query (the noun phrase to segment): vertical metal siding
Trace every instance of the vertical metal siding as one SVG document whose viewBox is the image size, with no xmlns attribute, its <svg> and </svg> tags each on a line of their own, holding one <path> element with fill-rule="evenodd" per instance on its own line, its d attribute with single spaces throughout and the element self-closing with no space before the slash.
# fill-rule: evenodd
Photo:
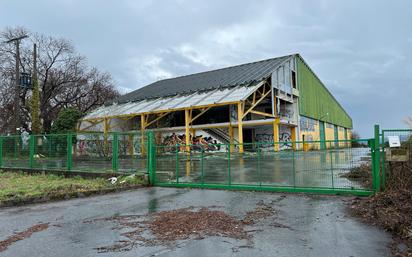
<svg viewBox="0 0 412 257">
<path fill-rule="evenodd" d="M 297 56 L 298 86 L 300 92 L 299 105 L 299 110 L 300 114 L 311 118 L 317 119 L 348 128 L 352 128 L 352 120 L 350 117 L 339 104 L 336 100 L 317 77 L 310 69 L 301 58 L 300 56 Z M 325 114 L 329 112 L 329 116 Z"/>
</svg>

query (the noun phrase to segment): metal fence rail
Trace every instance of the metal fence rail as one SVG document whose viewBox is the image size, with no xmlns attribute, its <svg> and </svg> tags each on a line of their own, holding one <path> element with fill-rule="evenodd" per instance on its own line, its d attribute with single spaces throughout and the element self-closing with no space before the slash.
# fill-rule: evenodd
<svg viewBox="0 0 412 257">
<path fill-rule="evenodd" d="M 366 180 L 372 182 L 372 149 L 368 144 L 371 140 L 342 140 L 337 143 L 333 141 L 251 143 L 242 145 L 246 152 L 240 155 L 237 151 L 239 144 L 213 144 L 205 146 L 197 145 L 176 145 L 172 147 L 168 145 L 156 145 L 154 149 L 156 156 L 155 161 L 156 185 L 166 186 L 231 188 L 240 187 L 251 187 L 257 190 L 262 188 L 269 189 L 281 189 L 295 191 L 325 190 L 330 191 L 356 191 L 367 194 L 373 190 L 372 184 L 367 184 Z M 370 178 L 347 177 L 347 173 L 362 165 L 370 170 Z M 326 149 L 320 148 L 321 144 L 326 144 Z M 276 150 L 286 146 L 284 150 Z"/>
<path fill-rule="evenodd" d="M 141 131 L 114 133 L 79 133 L 20 136 L 0 136 L 0 168 L 50 170 L 104 173 L 147 173 L 152 185 L 165 186 L 263 190 L 293 192 L 346 193 L 366 195 L 381 189 L 380 179 L 384 180 L 384 167 L 380 175 L 381 152 L 385 147 L 385 136 L 395 131 L 384 130 L 380 135 L 379 127 L 375 125 L 375 135 L 374 139 L 285 142 L 261 142 L 238 144 L 213 144 L 206 142 L 189 145 L 166 145 L 156 144 L 153 132 L 148 131 L 143 139 Z M 357 169 L 363 169 L 362 177 L 356 174 Z M 244 153 L 239 153 L 240 146 L 243 146 Z M 411 134 L 406 134 L 409 141 Z M 404 133 L 412 133 L 411 129 Z"/>
<path fill-rule="evenodd" d="M 46 170 L 71 171 L 105 173 L 122 173 L 147 172 L 147 157 L 141 153 L 147 147 L 142 142 L 141 132 L 129 132 L 127 133 L 82 133 L 31 135 L 26 137 L 20 136 L 0 136 L 0 168 Z"/>
<path fill-rule="evenodd" d="M 412 129 L 382 129 L 382 133 L 380 134 L 381 138 L 380 142 L 383 155 L 382 153 L 381 160 L 382 182 L 383 190 L 386 184 L 387 175 L 388 175 L 386 171 L 389 170 L 389 165 L 391 162 L 394 151 L 389 147 L 389 137 L 394 136 L 398 137 L 401 145 L 395 149 L 397 155 L 405 160 L 410 163 L 412 160 Z M 398 158 L 397 162 L 401 160 Z"/>
</svg>

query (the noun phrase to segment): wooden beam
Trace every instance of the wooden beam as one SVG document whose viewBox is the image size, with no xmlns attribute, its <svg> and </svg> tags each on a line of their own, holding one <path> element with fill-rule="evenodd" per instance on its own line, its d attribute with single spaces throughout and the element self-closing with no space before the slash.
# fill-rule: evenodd
<svg viewBox="0 0 412 257">
<path fill-rule="evenodd" d="M 292 149 L 295 150 L 296 150 L 296 127 L 291 127 L 291 133 Z"/>
<path fill-rule="evenodd" d="M 267 95 L 271 93 L 271 90 L 269 90 L 269 91 L 262 95 L 260 99 L 256 101 L 254 105 L 253 105 L 243 114 L 242 119 L 257 106 Z"/>
<path fill-rule="evenodd" d="M 135 114 L 131 114 L 133 115 L 127 116 L 122 117 L 124 116 L 118 117 L 116 117 L 116 118 L 126 121 L 131 119 L 139 115 Z"/>
<path fill-rule="evenodd" d="M 209 107 L 201 109 L 201 112 L 191 119 L 191 123 L 202 115 L 210 109 L 213 107 L 211 106 L 209 106 Z"/>
<path fill-rule="evenodd" d="M 109 119 L 108 118 L 104 118 L 104 129 L 103 127 L 104 133 L 104 144 L 103 149 L 105 153 L 108 153 L 109 148 L 108 141 L 108 133 L 110 129 Z"/>
<path fill-rule="evenodd" d="M 238 133 L 239 149 L 239 153 L 243 153 L 244 152 L 243 141 L 243 116 L 244 118 L 243 111 L 243 103 L 241 102 L 239 102 L 237 108 L 238 106 Z"/>
<path fill-rule="evenodd" d="M 162 118 L 169 114 L 171 112 L 165 112 L 167 113 L 160 114 L 158 117 L 151 121 L 147 123 L 146 124 L 146 128 L 148 127 Z"/>
<path fill-rule="evenodd" d="M 280 121 L 279 118 L 278 118 L 273 121 L 273 133 L 274 149 L 275 151 L 279 151 L 279 125 Z"/>
<path fill-rule="evenodd" d="M 134 154 L 133 145 L 133 141 L 134 133 L 133 135 L 132 133 L 128 135 L 128 149 L 129 155 L 133 155 Z"/>
<path fill-rule="evenodd" d="M 186 152 L 189 153 L 190 151 L 190 121 L 191 123 L 190 115 L 190 111 L 189 109 L 185 109 L 185 138 Z"/>
<path fill-rule="evenodd" d="M 108 133 L 110 129 L 109 119 L 107 118 L 105 118 L 104 121 L 104 126 L 103 130 L 104 128 L 104 133 L 105 135 L 108 134 Z"/>
<path fill-rule="evenodd" d="M 263 116 L 274 118 L 274 116 L 272 114 L 258 111 L 253 110 L 249 112 L 252 113 Z"/>
<path fill-rule="evenodd" d="M 144 114 L 141 114 L 141 153 L 142 155 L 145 154 L 145 135 L 146 123 L 146 119 Z"/>
<path fill-rule="evenodd" d="M 90 128 L 95 126 L 100 123 L 104 121 L 104 119 L 101 119 L 97 121 L 86 121 L 88 122 L 92 125 L 90 125 L 82 129 L 80 129 L 80 126 L 81 122 L 85 122 L 84 121 L 80 121 L 78 124 L 78 128 L 77 131 L 80 132 L 84 131 Z"/>
</svg>

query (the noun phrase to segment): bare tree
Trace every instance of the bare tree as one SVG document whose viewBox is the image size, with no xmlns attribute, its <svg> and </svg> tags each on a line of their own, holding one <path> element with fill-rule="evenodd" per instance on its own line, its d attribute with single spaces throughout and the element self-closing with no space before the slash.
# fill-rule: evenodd
<svg viewBox="0 0 412 257">
<path fill-rule="evenodd" d="M 95 68 L 88 67 L 84 57 L 76 53 L 72 43 L 68 40 L 56 38 L 40 34 L 35 33 L 30 35 L 30 40 L 22 42 L 20 58 L 21 68 L 23 72 L 28 72 L 32 70 L 32 44 L 36 43 L 38 47 L 38 54 L 37 71 L 40 90 L 40 114 L 43 124 L 43 128 L 46 132 L 50 131 L 52 123 L 61 109 L 64 108 L 73 107 L 84 113 L 89 111 L 101 105 L 105 102 L 118 96 L 119 94 L 115 88 L 110 74 L 102 72 Z M 0 125 L 1 132 L 10 131 L 10 120 L 12 116 L 13 95 L 14 57 L 15 51 L 11 45 L 2 43 L 0 47 Z M 20 97 L 21 105 L 21 119 L 27 129 L 30 123 L 30 105 L 31 89 L 22 89 Z M 0 36 L 0 41 L 5 41 L 10 38 L 23 33 L 30 34 L 24 28 L 8 28 L 3 31 Z"/>
</svg>

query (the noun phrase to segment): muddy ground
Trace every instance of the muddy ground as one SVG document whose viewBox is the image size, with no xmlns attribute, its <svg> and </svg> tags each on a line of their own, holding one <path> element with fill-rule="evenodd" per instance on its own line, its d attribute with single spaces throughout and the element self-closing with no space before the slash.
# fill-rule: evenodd
<svg viewBox="0 0 412 257">
<path fill-rule="evenodd" d="M 217 190 L 199 190 L 164 188 L 143 188 L 132 191 L 67 201 L 0 209 L 0 241 L 5 240 L 38 224 L 49 224 L 42 230 L 35 230 L 27 237 L 20 240 L 14 240 L 1 252 L 0 256 L 167 256 L 390 256 L 391 235 L 375 227 L 367 225 L 347 213 L 348 206 L 354 198 L 323 196 L 315 196 L 253 192 L 240 192 Z"/>
</svg>

